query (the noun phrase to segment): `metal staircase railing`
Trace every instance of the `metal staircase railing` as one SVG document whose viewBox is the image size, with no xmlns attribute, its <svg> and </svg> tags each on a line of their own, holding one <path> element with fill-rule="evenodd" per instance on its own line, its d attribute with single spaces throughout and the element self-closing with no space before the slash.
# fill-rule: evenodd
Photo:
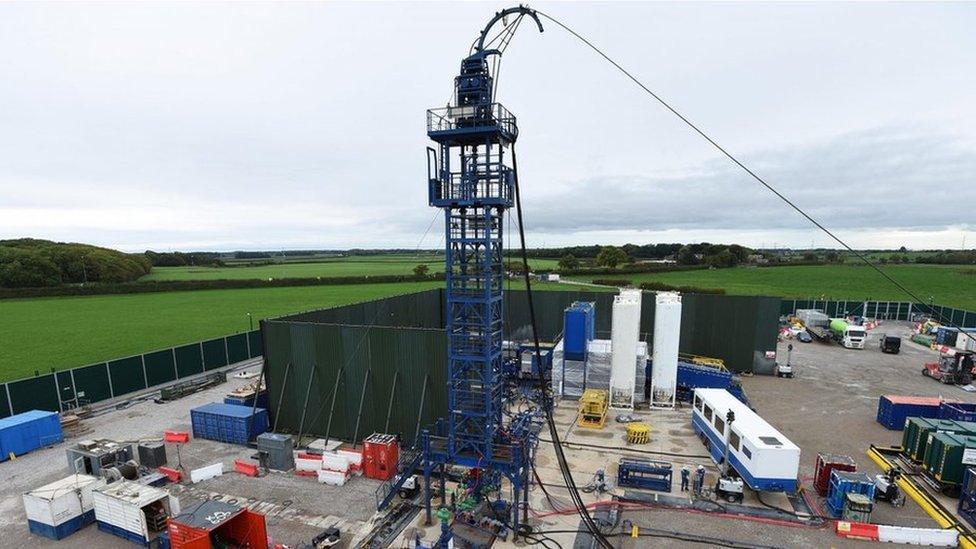
<svg viewBox="0 0 976 549">
<path fill-rule="evenodd" d="M 409 450 L 401 451 L 398 462 L 397 469 L 397 474 L 382 483 L 377 489 L 375 493 L 378 511 L 383 511 L 392 501 L 406 481 L 420 465 L 423 455 L 420 450 Z"/>
</svg>

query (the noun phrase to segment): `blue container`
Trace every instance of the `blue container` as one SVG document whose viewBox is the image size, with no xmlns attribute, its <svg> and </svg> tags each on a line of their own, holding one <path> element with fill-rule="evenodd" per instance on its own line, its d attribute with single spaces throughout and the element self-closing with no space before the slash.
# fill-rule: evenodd
<svg viewBox="0 0 976 549">
<path fill-rule="evenodd" d="M 936 341 L 939 345 L 954 346 L 958 335 L 957 329 L 943 326 L 938 329 L 936 336 Z"/>
<path fill-rule="evenodd" d="M 148 548 L 151 544 L 146 540 L 142 534 L 130 531 L 120 527 L 101 521 L 96 521 L 98 530 L 111 534 L 131 542 Z"/>
<path fill-rule="evenodd" d="M 938 398 L 904 397 L 884 395 L 879 398 L 879 403 L 876 421 L 890 430 L 902 430 L 908 417 L 939 418 L 940 403 Z"/>
<path fill-rule="evenodd" d="M 595 338 L 595 304 L 591 302 L 575 302 L 566 309 L 564 315 L 563 339 L 564 347 L 564 359 L 585 361 L 587 352 L 587 343 Z"/>
<path fill-rule="evenodd" d="M 7 460 L 11 453 L 16 456 L 22 455 L 41 447 L 62 442 L 63 436 L 58 413 L 38 410 L 33 410 L 5 418 L 0 420 L 0 462 Z"/>
<path fill-rule="evenodd" d="M 943 402 L 939 404 L 938 418 L 956 421 L 976 422 L 976 403 L 947 402 Z"/>
<path fill-rule="evenodd" d="M 847 493 L 856 493 L 864 495 L 873 501 L 875 488 L 873 480 L 866 474 L 862 472 L 848 472 L 834 469 L 831 474 L 826 503 L 827 510 L 835 517 L 840 517 L 843 511 L 844 500 Z"/>
<path fill-rule="evenodd" d="M 191 410 L 191 423 L 194 437 L 218 441 L 245 445 L 258 435 L 267 431 L 268 427 L 268 415 L 266 410 L 262 408 L 253 409 L 252 407 L 220 403 L 212 403 Z"/>
<path fill-rule="evenodd" d="M 60 540 L 95 522 L 95 515 L 93 509 L 89 511 L 62 523 L 56 526 L 49 525 L 38 521 L 28 520 L 29 531 L 34 534 L 42 536 L 54 540 Z"/>
</svg>

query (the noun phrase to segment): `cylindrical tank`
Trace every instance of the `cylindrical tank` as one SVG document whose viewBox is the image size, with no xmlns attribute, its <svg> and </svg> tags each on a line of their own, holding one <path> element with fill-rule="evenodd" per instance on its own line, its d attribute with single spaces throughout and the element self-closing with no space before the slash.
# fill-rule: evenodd
<svg viewBox="0 0 976 549">
<path fill-rule="evenodd" d="M 610 408 L 633 409 L 635 387 L 637 372 L 637 351 L 640 329 L 640 310 L 642 295 L 641 290 L 621 290 L 620 294 L 615 296 L 612 308 L 611 359 L 610 386 Z"/>
<path fill-rule="evenodd" d="M 656 293 L 652 358 L 651 401 L 652 406 L 674 406 L 675 398 L 680 334 L 681 312 L 681 294 L 670 292 L 660 292 Z"/>
</svg>

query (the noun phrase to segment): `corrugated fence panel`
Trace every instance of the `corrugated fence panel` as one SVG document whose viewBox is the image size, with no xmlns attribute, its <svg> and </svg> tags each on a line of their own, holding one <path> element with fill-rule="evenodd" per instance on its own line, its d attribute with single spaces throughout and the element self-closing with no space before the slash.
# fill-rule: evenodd
<svg viewBox="0 0 976 549">
<path fill-rule="evenodd" d="M 9 401 L 7 397 L 7 388 L 6 384 L 0 384 L 0 418 L 9 417 L 11 414 L 10 409 L 10 405 Z"/>
<path fill-rule="evenodd" d="M 248 359 L 247 340 L 247 333 L 242 333 L 240 334 L 234 334 L 226 337 L 227 358 L 228 364 L 231 364 L 243 361 Z"/>
<path fill-rule="evenodd" d="M 142 366 L 141 356 L 131 357 L 108 362 L 111 379 L 111 387 L 114 395 L 122 395 L 141 390 L 146 388 Z"/>
<path fill-rule="evenodd" d="M 203 362 L 205 370 L 211 370 L 223 367 L 227 365 L 227 351 L 224 338 L 218 338 L 202 342 Z"/>
<path fill-rule="evenodd" d="M 180 377 L 186 377 L 190 375 L 198 374 L 204 372 L 203 363 L 203 359 L 200 344 L 196 343 L 174 348 L 175 352 L 177 368 Z"/>
<path fill-rule="evenodd" d="M 80 402 L 94 403 L 112 398 L 112 394 L 110 388 L 108 371 L 105 363 L 78 368 L 73 370 L 76 394 Z"/>
<path fill-rule="evenodd" d="M 8 383 L 13 414 L 17 414 L 36 409 L 48 411 L 61 411 L 53 373 L 32 378 L 30 378 Z"/>
<path fill-rule="evenodd" d="M 171 349 L 151 353 L 144 355 L 147 379 L 150 387 L 176 380 L 177 375 L 173 350 Z"/>
<path fill-rule="evenodd" d="M 262 333 L 260 329 L 247 333 L 249 353 L 249 358 L 255 358 L 264 354 Z"/>
</svg>

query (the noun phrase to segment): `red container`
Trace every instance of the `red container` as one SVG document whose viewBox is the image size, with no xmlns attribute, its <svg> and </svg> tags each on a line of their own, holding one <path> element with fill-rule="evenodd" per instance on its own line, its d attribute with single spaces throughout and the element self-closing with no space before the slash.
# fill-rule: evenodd
<svg viewBox="0 0 976 549">
<path fill-rule="evenodd" d="M 399 446 L 397 440 L 393 435 L 375 433 L 363 440 L 363 469 L 366 477 L 379 480 L 386 480 L 391 478 L 396 474 L 399 457 Z"/>
<path fill-rule="evenodd" d="M 209 500 L 191 507 L 179 516 L 169 519 L 167 529 L 170 536 L 170 546 L 174 549 L 209 549 L 221 547 L 235 547 L 262 548 L 268 545 L 265 519 L 264 515 L 216 500 Z"/>
<path fill-rule="evenodd" d="M 814 487 L 818 494 L 822 496 L 826 496 L 829 488 L 831 472 L 834 470 L 852 472 L 857 472 L 857 464 L 851 456 L 819 453 L 816 462 L 814 480 Z"/>
</svg>

